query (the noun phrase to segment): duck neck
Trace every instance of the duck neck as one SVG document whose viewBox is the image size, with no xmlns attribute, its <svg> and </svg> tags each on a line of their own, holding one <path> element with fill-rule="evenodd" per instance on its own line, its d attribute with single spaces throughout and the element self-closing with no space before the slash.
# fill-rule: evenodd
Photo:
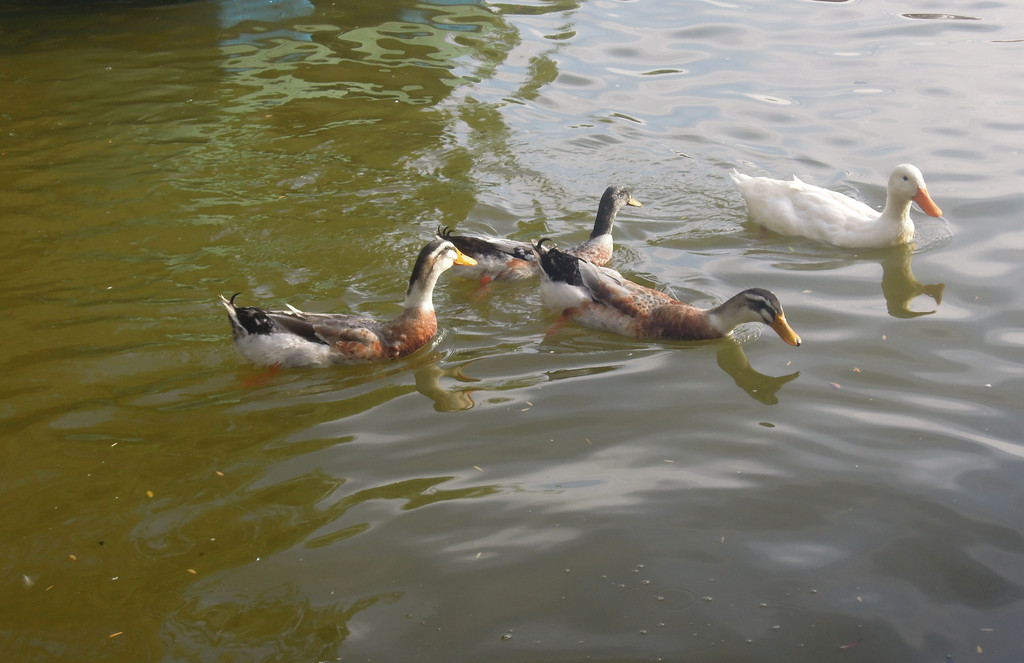
<svg viewBox="0 0 1024 663">
<path fill-rule="evenodd" d="M 886 226 L 895 230 L 895 236 L 892 243 L 900 244 L 911 240 L 914 233 L 915 227 L 909 213 L 913 201 L 900 199 L 891 195 L 887 197 L 886 205 L 879 219 L 888 225 Z"/>
<path fill-rule="evenodd" d="M 912 204 L 912 200 L 899 199 L 898 196 L 887 196 L 886 204 L 882 212 L 882 217 L 899 222 L 905 222 L 909 221 L 909 211 Z"/>
<path fill-rule="evenodd" d="M 432 301 L 432 297 L 435 285 L 439 275 L 435 270 L 427 273 L 421 278 L 414 278 L 410 283 L 404 303 L 404 310 L 408 312 L 412 311 L 433 312 L 434 309 Z"/>
<path fill-rule="evenodd" d="M 707 315 L 710 325 L 724 335 L 728 335 L 737 326 L 744 323 L 760 321 L 762 317 L 745 305 L 741 294 L 733 297 L 721 304 L 708 310 Z"/>
<path fill-rule="evenodd" d="M 707 320 L 710 327 L 723 336 L 729 335 L 731 331 L 738 323 L 733 323 L 727 315 L 723 315 L 722 306 L 707 310 Z"/>
<path fill-rule="evenodd" d="M 593 229 L 589 239 L 593 239 L 610 234 L 618 211 L 615 206 L 615 202 L 610 197 L 602 198 L 595 220 Z"/>
</svg>

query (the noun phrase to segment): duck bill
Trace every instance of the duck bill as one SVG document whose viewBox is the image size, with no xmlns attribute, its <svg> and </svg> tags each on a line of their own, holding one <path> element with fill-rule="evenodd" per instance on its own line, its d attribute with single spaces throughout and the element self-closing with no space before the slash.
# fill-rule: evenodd
<svg viewBox="0 0 1024 663">
<path fill-rule="evenodd" d="M 629 198 L 626 202 L 627 205 L 637 207 L 642 207 L 643 204 L 632 196 L 631 194 Z"/>
<path fill-rule="evenodd" d="M 927 192 L 926 188 L 921 187 L 913 198 L 913 201 L 916 202 L 925 213 L 933 217 L 940 217 L 942 213 L 941 209 L 936 205 Z"/>
<path fill-rule="evenodd" d="M 454 264 L 469 266 L 473 266 L 477 264 L 477 261 L 473 258 L 468 256 L 463 253 L 456 247 L 457 257 Z"/>
<path fill-rule="evenodd" d="M 791 328 L 786 320 L 784 315 L 780 311 L 775 320 L 770 326 L 784 342 L 793 346 L 801 346 L 802 340 L 799 335 Z"/>
</svg>

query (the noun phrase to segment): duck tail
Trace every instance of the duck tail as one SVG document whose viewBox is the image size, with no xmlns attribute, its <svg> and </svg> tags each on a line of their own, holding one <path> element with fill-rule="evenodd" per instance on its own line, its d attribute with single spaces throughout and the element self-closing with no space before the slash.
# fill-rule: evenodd
<svg viewBox="0 0 1024 663">
<path fill-rule="evenodd" d="M 582 281 L 579 268 L 579 259 L 552 246 L 544 246 L 545 243 L 552 243 L 548 237 L 533 242 L 534 250 L 539 257 L 539 262 L 544 273 L 551 281 L 568 283 L 570 285 L 580 285 Z"/>
</svg>

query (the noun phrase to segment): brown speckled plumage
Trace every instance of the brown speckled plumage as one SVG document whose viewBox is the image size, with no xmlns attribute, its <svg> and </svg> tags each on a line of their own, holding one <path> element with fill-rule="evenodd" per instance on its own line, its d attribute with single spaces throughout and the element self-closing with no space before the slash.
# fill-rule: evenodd
<svg viewBox="0 0 1024 663">
<path fill-rule="evenodd" d="M 744 290 L 721 305 L 708 309 L 701 309 L 674 299 L 664 293 L 629 281 L 616 271 L 594 265 L 545 244 L 545 239 L 535 244 L 544 275 L 541 287 L 541 295 L 545 305 L 561 312 L 564 319 L 573 320 L 584 326 L 611 331 L 626 336 L 655 339 L 702 340 L 720 338 L 729 334 L 735 326 L 744 322 L 761 322 L 770 326 L 789 344 L 800 345 L 800 339 L 787 324 L 781 305 L 772 292 L 758 288 Z"/>
</svg>

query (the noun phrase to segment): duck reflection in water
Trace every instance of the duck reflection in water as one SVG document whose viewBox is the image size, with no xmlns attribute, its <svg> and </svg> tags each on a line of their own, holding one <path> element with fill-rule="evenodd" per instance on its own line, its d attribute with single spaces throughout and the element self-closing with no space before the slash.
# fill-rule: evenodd
<svg viewBox="0 0 1024 663">
<path fill-rule="evenodd" d="M 434 402 L 434 410 L 441 412 L 452 412 L 468 410 L 473 408 L 475 404 L 472 395 L 473 389 L 460 387 L 450 389 L 442 386 L 442 378 L 449 378 L 460 383 L 479 383 L 479 379 L 466 376 L 463 372 L 464 364 L 444 367 L 440 365 L 438 353 L 431 353 L 428 357 L 424 358 L 424 364 L 415 368 L 415 382 L 416 390 Z"/>
<path fill-rule="evenodd" d="M 935 313 L 936 309 L 928 311 L 915 311 L 909 308 L 911 301 L 922 294 L 934 299 L 936 307 L 941 304 L 945 283 L 923 284 L 916 279 L 911 268 L 911 258 L 915 245 L 911 243 L 886 249 L 886 255 L 880 262 L 883 271 L 881 283 L 882 292 L 886 300 L 888 313 L 896 318 L 911 318 Z"/>
<path fill-rule="evenodd" d="M 388 365 L 376 364 L 349 366 L 344 374 L 327 379 L 334 380 L 332 388 L 340 393 L 398 374 L 411 370 L 414 378 L 414 385 L 403 384 L 397 387 L 390 387 L 393 398 L 415 391 L 433 401 L 435 410 L 441 412 L 452 412 L 472 409 L 475 405 L 472 394 L 475 389 L 454 384 L 450 389 L 442 383 L 446 378 L 457 383 L 474 383 L 480 380 L 465 375 L 463 371 L 465 364 L 443 366 L 441 352 L 433 350 L 421 356 L 411 357 L 406 365 Z M 271 384 L 282 373 L 276 365 L 242 379 L 242 386 L 247 389 L 263 388 Z"/>
<path fill-rule="evenodd" d="M 752 398 L 767 405 L 777 405 L 779 401 L 777 394 L 784 385 L 800 376 L 799 370 L 786 375 L 775 377 L 760 373 L 751 366 L 746 356 L 742 346 L 727 340 L 717 352 L 717 362 L 720 368 L 732 377 L 735 383 Z"/>
</svg>

